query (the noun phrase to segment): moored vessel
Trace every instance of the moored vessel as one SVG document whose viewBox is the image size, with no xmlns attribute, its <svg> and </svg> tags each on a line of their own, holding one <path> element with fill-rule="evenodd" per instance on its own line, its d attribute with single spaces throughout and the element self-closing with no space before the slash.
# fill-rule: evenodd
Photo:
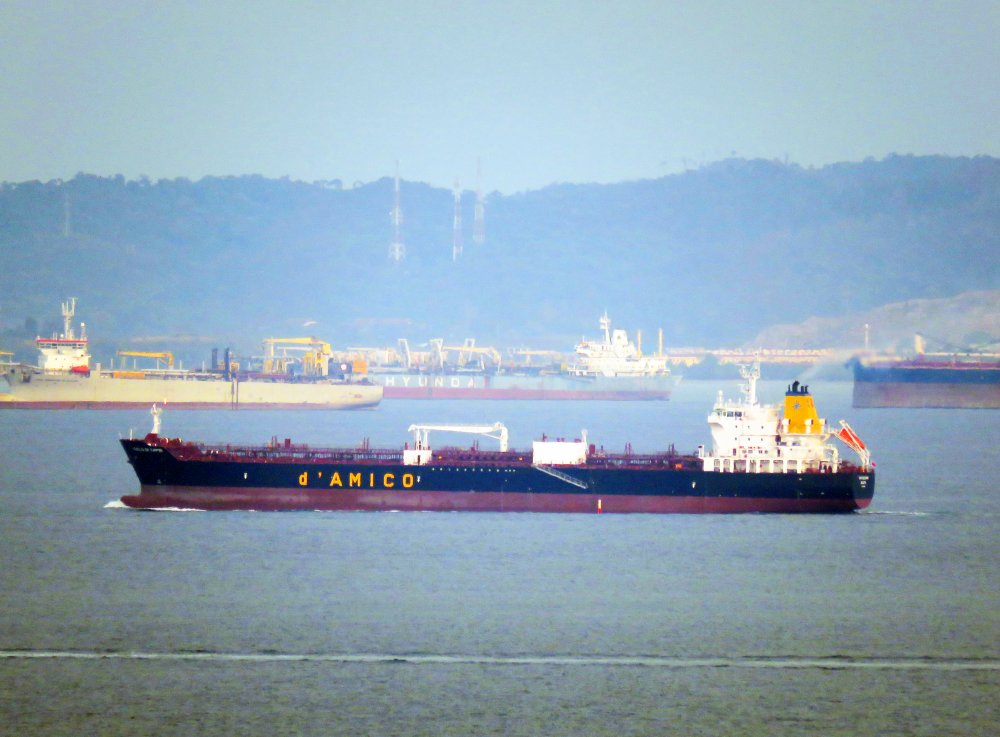
<svg viewBox="0 0 1000 737">
<path fill-rule="evenodd" d="M 327 376 L 323 370 L 311 376 L 293 376 L 285 374 L 251 374 L 232 369 L 228 356 L 221 371 L 193 371 L 173 368 L 170 353 L 143 355 L 170 356 L 168 367 L 138 370 L 92 368 L 85 323 L 81 323 L 78 334 L 70 323 L 75 313 L 75 298 L 62 304 L 63 332 L 48 338 L 38 337 L 35 342 L 39 353 L 38 365 L 4 363 L 0 384 L 0 409 L 110 409 L 146 407 L 153 403 L 163 403 L 174 409 L 346 409 L 373 407 L 381 401 L 383 388 L 363 380 L 342 380 Z M 139 352 L 121 352 L 133 356 Z"/>
<path fill-rule="evenodd" d="M 915 354 L 909 357 L 878 355 L 860 355 L 853 357 L 849 363 L 853 371 L 853 406 L 859 408 L 935 408 L 1000 409 L 1000 353 L 977 351 L 928 352 L 924 350 L 924 338 L 918 335 L 915 342 Z"/>
<path fill-rule="evenodd" d="M 483 373 L 391 372 L 370 374 L 371 381 L 382 385 L 386 399 L 474 399 L 505 400 L 590 400 L 635 401 L 668 400 L 676 380 L 672 377 L 657 377 L 577 376 L 561 372 L 533 373 L 514 372 Z"/>
<path fill-rule="evenodd" d="M 474 339 L 467 339 L 462 346 L 445 346 L 440 338 L 430 341 L 430 350 L 422 363 L 415 360 L 406 341 L 401 340 L 396 365 L 391 367 L 370 366 L 370 379 L 383 386 L 386 399 L 595 400 L 629 401 L 634 400 L 668 400 L 676 380 L 671 376 L 666 356 L 644 356 L 623 329 L 611 329 L 611 322 L 606 312 L 600 319 L 602 340 L 582 340 L 575 346 L 571 361 L 565 365 L 553 362 L 546 365 L 512 364 L 505 363 L 496 349 L 476 346 Z M 558 352 L 525 350 L 514 353 L 546 355 L 551 358 L 559 356 Z M 454 364 L 445 360 L 448 354 L 458 357 Z"/>
<path fill-rule="evenodd" d="M 577 512 L 581 513 L 846 512 L 868 507 L 874 492 L 875 474 L 868 450 L 846 422 L 834 433 L 818 415 L 808 388 L 795 383 L 788 388 L 782 408 L 759 404 L 755 393 L 760 366 L 746 367 L 742 401 L 726 401 L 720 396 L 708 418 L 714 446 L 685 455 L 671 448 L 657 453 L 611 452 L 588 441 L 586 431 L 574 440 L 542 438 L 523 450 L 509 449 L 506 426 L 412 425 L 413 442 L 400 449 L 350 448 L 317 448 L 275 440 L 260 446 L 213 445 L 165 437 L 160 433 L 159 409 L 154 407 L 154 430 L 143 439 L 125 438 L 120 442 L 140 482 L 139 493 L 121 498 L 125 505 L 138 509 L 189 508 L 212 510 L 353 510 Z M 499 439 L 500 449 L 436 447 L 430 443 L 430 432 L 468 431 Z M 856 464 L 842 459 L 831 439 L 836 437 L 859 455 Z"/>
<path fill-rule="evenodd" d="M 662 346 L 657 356 L 644 356 L 638 346 L 629 339 L 626 331 L 618 328 L 612 330 L 609 316 L 606 311 L 600 319 L 599 324 L 603 334 L 603 341 L 591 341 L 584 339 L 575 346 L 575 362 L 568 368 L 568 373 L 575 376 L 594 377 L 665 377 L 670 375 L 667 356 L 662 355 Z"/>
</svg>

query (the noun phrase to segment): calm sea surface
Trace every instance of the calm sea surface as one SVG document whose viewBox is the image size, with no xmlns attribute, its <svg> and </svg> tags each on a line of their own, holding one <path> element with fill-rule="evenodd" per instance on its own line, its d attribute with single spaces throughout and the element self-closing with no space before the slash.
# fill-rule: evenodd
<svg viewBox="0 0 1000 737">
<path fill-rule="evenodd" d="M 865 513 L 840 516 L 591 516 L 524 514 L 134 512 L 113 503 L 138 486 L 116 438 L 151 427 L 147 411 L 0 411 L 0 735 L 986 735 L 1000 732 L 1000 411 L 852 410 L 849 383 L 813 385 L 822 416 L 848 419 L 873 450 L 878 475 L 874 505 Z M 367 412 L 165 412 L 163 434 L 204 440 L 264 442 L 273 435 L 313 444 L 401 445 L 411 422 L 506 422 L 514 446 L 527 446 L 535 435 L 574 436 L 585 427 L 591 440 L 608 448 L 692 450 L 709 439 L 705 419 L 718 384 L 687 382 L 669 403 L 388 402 Z M 778 401 L 785 384 L 764 382 L 763 400 Z M 437 442 L 472 442 L 439 434 Z"/>
</svg>

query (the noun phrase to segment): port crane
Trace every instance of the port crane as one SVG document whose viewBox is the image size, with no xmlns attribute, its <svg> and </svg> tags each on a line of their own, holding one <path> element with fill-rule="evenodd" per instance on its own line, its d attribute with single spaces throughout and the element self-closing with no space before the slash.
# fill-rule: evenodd
<svg viewBox="0 0 1000 737">
<path fill-rule="evenodd" d="M 558 351 L 550 350 L 539 350 L 523 348 L 509 349 L 506 352 L 513 357 L 523 357 L 527 366 L 532 365 L 533 359 L 538 357 L 544 360 L 547 359 L 549 364 L 559 364 L 564 357 L 564 354 Z"/>
<path fill-rule="evenodd" d="M 467 338 L 462 346 L 445 346 L 443 339 L 434 339 L 430 340 L 431 352 L 430 359 L 433 366 L 440 369 L 444 368 L 448 352 L 458 352 L 457 366 L 462 369 L 473 356 L 478 356 L 481 370 L 485 370 L 485 361 L 488 357 L 493 363 L 496 369 L 500 368 L 502 360 L 500 353 L 494 347 L 476 347 L 474 338 Z"/>
<path fill-rule="evenodd" d="M 287 355 L 289 351 L 302 352 L 303 354 L 300 359 L 304 374 L 310 376 L 327 376 L 329 372 L 329 361 L 332 356 L 331 344 L 311 337 L 300 337 L 298 338 L 269 338 L 262 341 L 265 349 L 264 366 L 264 374 L 280 374 L 287 373 L 289 363 L 294 360 Z"/>
</svg>

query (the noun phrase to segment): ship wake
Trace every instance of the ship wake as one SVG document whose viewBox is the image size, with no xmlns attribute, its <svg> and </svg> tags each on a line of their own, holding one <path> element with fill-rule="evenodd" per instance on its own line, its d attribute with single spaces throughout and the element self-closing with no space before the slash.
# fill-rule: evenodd
<svg viewBox="0 0 1000 737">
<path fill-rule="evenodd" d="M 250 663 L 311 662 L 372 665 L 398 663 L 416 665 L 451 665 L 648 667 L 669 669 L 718 668 L 929 671 L 1000 671 L 1000 658 L 897 657 L 805 656 L 690 657 L 613 655 L 607 656 L 528 655 L 424 654 L 370 653 L 347 654 L 252 652 L 243 653 L 196 651 L 162 652 L 119 651 L 1 650 L 0 658 L 4 660 L 119 660 Z"/>
<path fill-rule="evenodd" d="M 179 507 L 156 507 L 158 508 L 153 508 L 141 510 L 141 511 L 166 512 L 201 512 L 206 511 L 202 509 Z M 119 500 L 113 500 L 105 504 L 103 508 L 106 509 L 132 509 L 129 507 Z"/>
</svg>

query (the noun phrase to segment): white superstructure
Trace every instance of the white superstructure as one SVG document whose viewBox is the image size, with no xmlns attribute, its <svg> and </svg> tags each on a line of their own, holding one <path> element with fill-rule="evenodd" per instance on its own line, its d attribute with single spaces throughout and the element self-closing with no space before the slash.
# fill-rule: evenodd
<svg viewBox="0 0 1000 737">
<path fill-rule="evenodd" d="M 807 386 L 795 381 L 789 387 L 785 396 L 784 413 L 777 405 L 761 405 L 757 400 L 756 385 L 760 375 L 759 361 L 751 365 L 741 365 L 740 370 L 745 382 L 740 401 L 725 400 L 720 392 L 708 418 L 713 444 L 711 451 L 699 450 L 705 471 L 764 473 L 836 472 L 841 464 L 837 447 L 827 442 L 833 436 L 837 437 L 858 452 L 862 467 L 869 467 L 870 457 L 864 445 L 844 422 L 840 431 L 831 433 L 824 419 L 819 418 Z"/>
<path fill-rule="evenodd" d="M 543 436 L 542 440 L 533 441 L 532 448 L 532 465 L 581 465 L 587 463 L 588 451 L 587 433 L 584 429 L 581 434 L 581 438 L 570 441 L 562 439 L 550 440 Z"/>
<path fill-rule="evenodd" d="M 610 330 L 611 322 L 606 312 L 600 319 L 600 326 L 603 332 L 603 341 L 582 340 L 575 348 L 576 362 L 570 369 L 571 374 L 581 376 L 664 376 L 669 374 L 668 361 L 664 356 L 643 357 L 634 343 L 630 342 L 626 331 L 622 329 Z"/>
<path fill-rule="evenodd" d="M 76 337 L 71 322 L 75 313 L 76 297 L 61 305 L 64 324 L 63 332 L 50 338 L 36 338 L 36 345 L 40 353 L 38 361 L 39 368 L 46 372 L 66 372 L 85 373 L 89 372 L 90 357 L 85 323 L 80 324 L 80 338 Z"/>
</svg>

